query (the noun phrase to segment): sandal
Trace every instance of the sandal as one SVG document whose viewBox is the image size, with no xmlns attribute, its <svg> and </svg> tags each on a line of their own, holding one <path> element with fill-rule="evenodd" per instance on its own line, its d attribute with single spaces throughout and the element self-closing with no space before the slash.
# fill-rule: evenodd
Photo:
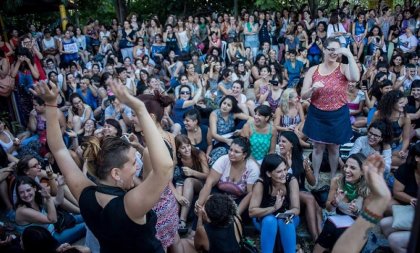
<svg viewBox="0 0 420 253">
<path fill-rule="evenodd" d="M 181 220 L 179 222 L 178 228 L 178 232 L 180 235 L 184 235 L 188 233 L 188 228 L 186 222 L 187 221 Z"/>
</svg>

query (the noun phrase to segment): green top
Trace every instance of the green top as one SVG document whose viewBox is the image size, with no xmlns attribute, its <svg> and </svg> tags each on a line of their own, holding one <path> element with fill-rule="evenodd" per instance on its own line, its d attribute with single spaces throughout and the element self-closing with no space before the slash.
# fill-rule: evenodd
<svg viewBox="0 0 420 253">
<path fill-rule="evenodd" d="M 255 128 L 254 123 L 250 123 L 251 133 L 250 139 L 251 149 L 251 154 L 258 162 L 258 160 L 262 160 L 269 151 L 271 142 L 272 132 L 272 126 L 270 122 L 269 126 L 269 130 L 268 133 L 261 133 L 257 132 Z"/>
</svg>

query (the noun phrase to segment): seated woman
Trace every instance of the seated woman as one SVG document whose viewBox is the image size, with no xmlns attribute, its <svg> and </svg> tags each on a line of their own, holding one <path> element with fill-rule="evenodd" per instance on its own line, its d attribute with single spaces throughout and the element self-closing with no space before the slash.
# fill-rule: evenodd
<svg viewBox="0 0 420 253">
<path fill-rule="evenodd" d="M 361 210 L 364 198 L 366 198 L 368 194 L 368 189 L 363 175 L 362 164 L 366 158 L 363 154 L 357 153 L 359 154 L 352 154 L 347 160 L 344 166 L 344 174 L 334 177 L 331 181 L 330 191 L 326 205 L 326 209 L 330 212 L 334 210 L 340 215 L 348 215 L 355 220 Z M 318 253 L 323 252 L 328 249 L 331 250 L 338 239 L 345 230 L 345 228 L 337 228 L 328 218 L 318 238 L 313 252 Z"/>
<path fill-rule="evenodd" d="M 209 159 L 212 148 L 211 134 L 207 126 L 201 124 L 201 119 L 200 112 L 195 109 L 191 109 L 186 111 L 183 116 L 185 129 L 181 130 L 181 134 L 186 135 L 189 139 L 191 143 L 196 148 L 204 152 Z"/>
<path fill-rule="evenodd" d="M 248 115 L 252 115 L 252 112 L 255 107 L 255 103 L 252 101 L 247 99 L 246 95 L 244 93 L 244 83 L 243 81 L 238 79 L 233 82 L 231 95 L 237 100 L 239 108 L 246 114 Z"/>
<path fill-rule="evenodd" d="M 104 111 L 105 120 L 109 119 L 113 119 L 117 121 L 121 127 L 123 131 L 123 132 L 127 132 L 127 126 L 131 125 L 133 116 L 132 115 L 132 109 L 122 103 L 114 96 L 110 96 L 109 99 L 110 105 L 106 107 L 105 112 Z"/>
<path fill-rule="evenodd" d="M 194 239 L 194 245 L 196 250 L 203 250 L 210 253 L 235 253 L 240 252 L 240 248 L 239 244 L 242 232 L 242 228 L 237 217 L 237 207 L 232 198 L 225 194 L 214 194 L 209 196 L 204 205 L 204 206 L 197 208 L 198 221 L 197 222 L 197 230 Z"/>
<path fill-rule="evenodd" d="M 16 166 L 16 176 L 27 176 L 31 178 L 41 185 L 50 189 L 50 194 L 55 197 L 57 193 L 57 184 L 56 179 L 57 175 L 54 175 L 51 165 L 47 165 L 45 170 L 42 170 L 42 166 L 39 160 L 35 157 L 30 155 L 26 155 L 20 159 Z M 60 207 L 64 209 L 73 213 L 80 213 L 77 202 L 70 192 L 67 186 L 65 185 L 63 186 L 65 197 Z M 16 202 L 17 197 L 14 191 L 13 196 L 13 202 Z M 44 179 L 48 179 L 46 183 L 44 183 Z"/>
<path fill-rule="evenodd" d="M 85 104 L 83 100 L 79 94 L 75 93 L 73 93 L 70 97 L 69 99 L 72 105 L 70 109 L 69 107 L 68 114 L 67 124 L 76 134 L 80 134 L 82 131 L 82 127 L 84 123 L 85 123 L 87 119 L 93 119 L 94 117 L 92 109 L 89 105 Z"/>
<path fill-rule="evenodd" d="M 270 107 L 266 105 L 259 105 L 255 110 L 255 114 L 253 120 L 246 123 L 243 128 L 241 132 L 241 136 L 248 138 L 251 146 L 251 157 L 256 160 L 257 163 L 261 164 L 262 161 L 266 154 L 274 152 L 277 138 L 277 131 L 272 125 L 271 120 L 272 112 Z"/>
<path fill-rule="evenodd" d="M 226 193 L 232 197 L 238 205 L 238 213 L 242 214 L 247 210 L 251 196 L 252 187 L 258 178 L 259 174 L 259 168 L 257 164 L 253 159 L 249 159 L 251 153 L 250 146 L 248 139 L 240 137 L 232 140 L 230 147 L 229 154 L 221 157 L 214 163 L 207 178 L 204 186 L 200 192 L 199 197 L 195 204 L 196 208 L 202 208 L 206 200 L 212 191 Z"/>
<path fill-rule="evenodd" d="M 280 101 L 279 107 L 276 109 L 274 119 L 274 125 L 278 132 L 287 131 L 292 131 L 296 133 L 299 138 L 301 146 L 306 148 L 311 146 L 305 140 L 307 139 L 302 132 L 303 124 L 304 126 L 305 117 L 302 105 L 299 101 L 298 94 L 294 88 L 286 88 L 282 94 Z"/>
<path fill-rule="evenodd" d="M 249 118 L 246 114 L 242 113 L 241 109 L 238 106 L 237 101 L 232 95 L 228 95 L 223 97 L 220 103 L 220 109 L 217 109 L 210 113 L 209 124 L 210 132 L 213 139 L 213 149 L 210 154 L 211 159 L 208 165 L 212 165 L 219 157 L 228 153 L 228 148 L 234 140 L 230 138 L 233 136 L 235 130 L 240 127 L 235 125 L 235 120 L 238 119 L 243 121 Z"/>
<path fill-rule="evenodd" d="M 203 186 L 209 172 L 207 160 L 205 153 L 193 147 L 189 138 L 184 135 L 178 135 L 175 139 L 177 158 L 177 165 L 175 169 L 173 181 L 176 186 L 178 193 L 182 195 L 189 203 L 191 203 L 195 194 L 199 193 Z M 181 205 L 180 222 L 178 230 L 182 235 L 188 231 L 186 224 L 188 214 L 190 209 L 190 205 Z"/>
<path fill-rule="evenodd" d="M 280 134 L 279 141 L 279 154 L 286 160 L 289 167 L 288 172 L 292 174 L 297 180 L 299 187 L 299 194 L 300 204 L 305 210 L 305 215 L 309 232 L 314 242 L 321 232 L 322 216 L 322 211 L 313 195 L 305 188 L 305 181 L 307 181 L 309 185 L 314 186 L 315 184 L 315 178 L 309 163 L 307 161 L 303 162 L 303 155 L 302 148 L 299 142 L 299 139 L 295 133 L 291 131 L 284 131 Z"/>
<path fill-rule="evenodd" d="M 398 204 L 417 206 L 417 195 L 420 182 L 420 143 L 416 143 L 410 150 L 407 160 L 407 162 L 399 167 L 395 174 L 395 178 L 396 178 L 393 189 L 394 199 L 398 201 Z M 392 216 L 384 218 L 380 222 L 380 226 L 382 231 L 389 241 L 390 246 L 393 252 L 407 252 L 407 248 L 410 235 L 410 231 L 407 231 L 395 229 L 392 226 L 394 220 Z"/>
<path fill-rule="evenodd" d="M 376 111 L 374 117 L 372 121 L 379 119 L 383 120 L 389 124 L 392 129 L 393 141 L 392 139 L 391 148 L 393 153 L 392 160 L 392 166 L 397 167 L 404 163 L 407 156 L 410 141 L 411 121 L 405 111 L 405 106 L 407 102 L 407 99 L 400 90 L 392 90 L 383 96 L 378 105 L 378 111 Z"/>
<path fill-rule="evenodd" d="M 249 207 L 249 215 L 254 218 L 254 224 L 261 232 L 261 247 L 262 253 L 272 253 L 274 248 L 277 231 L 279 232 L 284 253 L 292 253 L 296 252 L 296 228 L 299 223 L 299 215 L 300 211 L 299 198 L 299 188 L 297 180 L 293 175 L 288 173 L 288 166 L 287 161 L 277 154 L 269 154 L 264 159 L 261 166 L 261 173 L 259 178 L 253 188 L 251 200 Z M 276 215 L 285 215 L 284 218 L 279 217 Z"/>
<path fill-rule="evenodd" d="M 30 142 L 34 141 L 38 141 L 41 145 L 41 146 L 37 153 L 43 156 L 48 153 L 48 150 L 46 140 L 46 104 L 40 97 L 35 97 L 33 100 L 33 106 L 34 108 L 31 112 L 29 118 L 28 127 L 30 131 L 33 135 L 30 137 L 22 140 L 21 146 L 27 146 Z M 66 126 L 64 115 L 59 109 L 58 111 L 60 128 L 63 134 Z"/>
<path fill-rule="evenodd" d="M 62 203 L 64 196 L 64 192 L 63 188 L 64 184 L 64 179 L 62 176 L 58 177 L 57 197 L 53 197 L 48 193 L 47 189 L 43 188 L 30 177 L 23 176 L 17 179 L 16 190 L 17 198 L 16 207 L 16 228 L 18 232 L 22 233 L 27 227 L 35 225 L 41 225 L 47 229 L 59 243 L 63 243 L 67 242 L 72 243 L 83 237 L 85 232 L 85 225 L 81 216 L 82 215 L 73 215 L 76 225 L 59 232 L 54 228 L 54 223 L 56 223 L 58 218 L 56 210 L 56 206 Z"/>
<path fill-rule="evenodd" d="M 20 140 L 19 138 L 15 138 L 11 132 L 8 129 L 5 121 L 1 120 L 0 121 L 0 146 L 9 154 L 17 154 L 16 150 L 19 146 L 20 144 Z"/>
<path fill-rule="evenodd" d="M 277 75 L 281 78 L 279 78 L 275 75 L 274 74 L 271 80 L 269 80 L 269 84 L 268 89 L 265 90 L 260 96 L 258 101 L 256 102 L 259 104 L 265 104 L 270 106 L 273 112 L 274 111 L 275 111 L 280 103 L 281 97 L 282 94 L 284 90 L 282 89 L 281 85 L 283 81 L 280 75 Z M 271 70 L 272 75 L 274 71 L 275 70 Z"/>
<path fill-rule="evenodd" d="M 367 122 L 367 118 L 363 115 L 363 106 L 365 103 L 365 96 L 364 92 L 357 87 L 357 83 L 355 82 L 349 82 L 348 88 L 347 91 L 347 100 L 348 98 L 347 106 L 349 107 L 350 113 L 350 119 L 353 129 L 357 129 L 357 130 L 363 127 L 366 127 Z"/>
<path fill-rule="evenodd" d="M 192 92 L 191 87 L 183 83 L 180 88 L 179 96 L 176 100 L 172 112 L 172 119 L 174 123 L 172 127 L 172 131 L 174 135 L 178 135 L 181 130 L 185 128 L 183 117 L 184 113 L 194 107 L 202 96 L 202 87 L 200 82 L 198 89 L 194 95 Z M 186 76 L 181 76 L 181 84 L 189 79 L 185 80 Z"/>
<path fill-rule="evenodd" d="M 373 154 L 378 153 L 382 156 L 385 162 L 385 176 L 390 173 L 392 153 L 390 144 L 392 140 L 391 132 L 388 130 L 385 122 L 380 120 L 376 120 L 369 125 L 367 132 L 367 136 L 362 136 L 357 138 L 349 154 L 350 155 L 358 153 L 361 153 L 367 157 Z"/>
</svg>

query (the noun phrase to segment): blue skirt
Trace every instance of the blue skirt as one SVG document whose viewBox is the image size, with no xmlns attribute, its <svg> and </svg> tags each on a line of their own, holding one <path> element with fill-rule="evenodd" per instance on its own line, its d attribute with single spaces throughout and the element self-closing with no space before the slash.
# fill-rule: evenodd
<svg viewBox="0 0 420 253">
<path fill-rule="evenodd" d="M 350 116 L 348 107 L 345 105 L 339 109 L 334 111 L 324 111 L 317 108 L 311 104 L 308 110 L 308 113 L 303 130 L 304 134 L 311 139 L 316 142 L 331 144 L 336 144 L 341 145 L 349 142 L 353 134 L 350 121 Z"/>
</svg>

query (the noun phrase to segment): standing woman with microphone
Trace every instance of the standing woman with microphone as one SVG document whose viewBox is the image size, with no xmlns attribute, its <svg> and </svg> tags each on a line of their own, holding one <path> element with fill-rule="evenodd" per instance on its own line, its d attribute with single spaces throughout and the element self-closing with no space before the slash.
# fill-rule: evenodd
<svg viewBox="0 0 420 253">
<path fill-rule="evenodd" d="M 360 78 L 360 74 L 358 70 L 357 64 L 349 48 L 342 48 L 338 39 L 333 38 L 329 38 L 324 42 L 323 55 L 323 62 L 310 68 L 305 76 L 304 82 L 301 95 L 303 99 L 310 99 L 311 104 L 308 110 L 307 118 L 302 132 L 312 140 L 314 145 L 313 158 L 313 166 L 316 182 L 318 182 L 319 172 L 324 150 L 328 148 L 329 164 L 331 168 L 331 177 L 334 177 L 338 166 L 339 146 L 349 141 L 352 136 L 352 131 L 350 122 L 349 110 L 347 106 L 347 88 L 349 82 L 358 82 Z M 348 57 L 348 64 L 343 64 L 338 61 L 341 56 Z"/>
</svg>

